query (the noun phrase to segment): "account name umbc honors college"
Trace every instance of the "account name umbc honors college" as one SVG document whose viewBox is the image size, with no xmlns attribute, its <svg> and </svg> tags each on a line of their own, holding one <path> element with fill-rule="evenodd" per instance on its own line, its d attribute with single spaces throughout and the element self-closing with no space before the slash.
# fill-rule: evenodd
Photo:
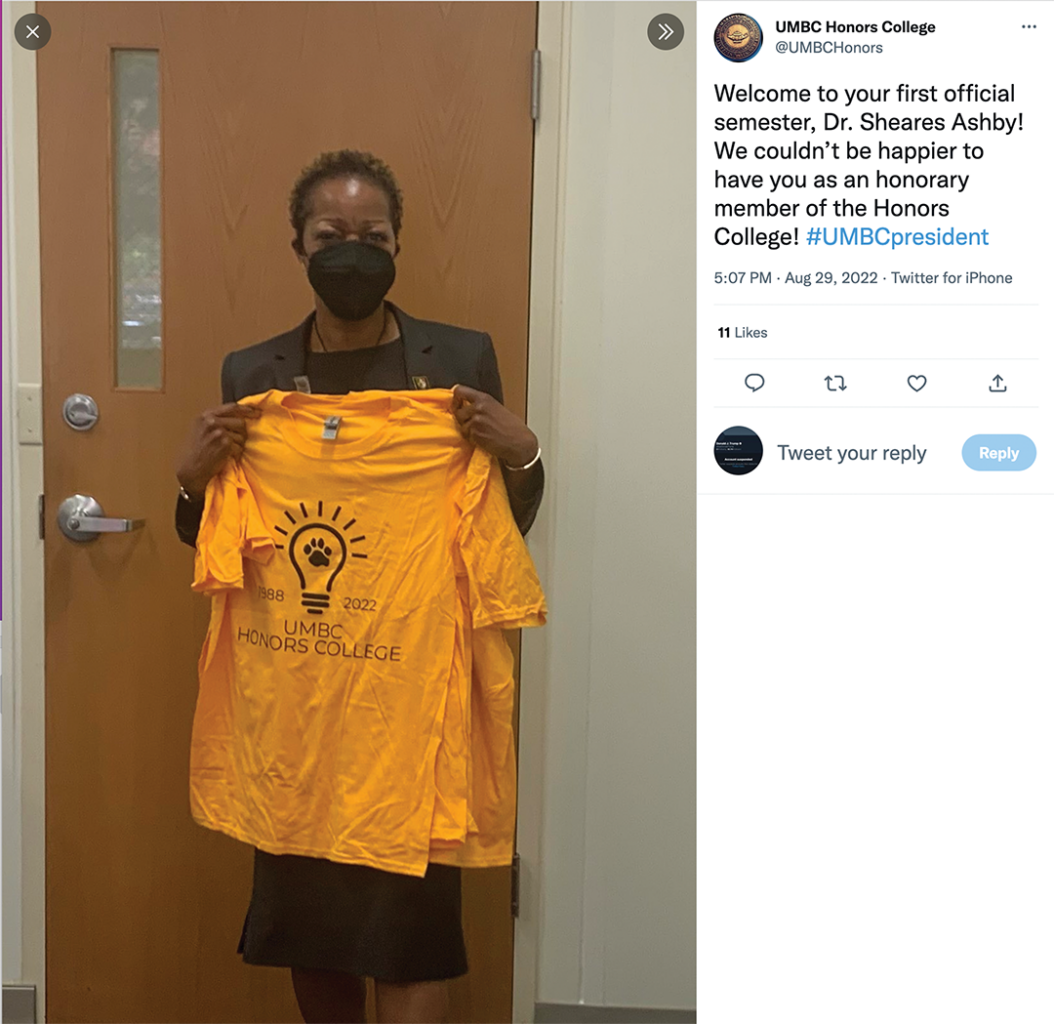
<svg viewBox="0 0 1054 1024">
<path fill-rule="evenodd" d="M 299 654 L 313 653 L 324 657 L 401 662 L 404 655 L 400 646 L 381 644 L 361 640 L 352 641 L 344 637 L 342 627 L 338 624 L 292 622 L 284 619 L 284 635 L 271 634 L 258 629 L 239 627 L 237 633 L 238 642 L 268 649 L 275 652 L 287 652 Z"/>
<path fill-rule="evenodd" d="M 776 32 L 782 34 L 818 34 L 824 31 L 835 34 L 868 33 L 878 33 L 879 25 L 875 23 L 843 23 L 831 21 L 824 23 L 818 20 L 805 21 L 778 21 L 775 25 Z M 882 33 L 929 35 L 937 31 L 933 23 L 914 23 L 907 20 L 897 22 L 887 21 L 881 23 Z"/>
</svg>

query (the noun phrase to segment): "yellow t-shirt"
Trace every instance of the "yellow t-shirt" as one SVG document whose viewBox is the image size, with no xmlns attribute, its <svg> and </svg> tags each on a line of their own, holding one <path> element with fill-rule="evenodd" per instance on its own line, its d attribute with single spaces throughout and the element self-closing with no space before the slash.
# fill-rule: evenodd
<svg viewBox="0 0 1054 1024">
<path fill-rule="evenodd" d="M 434 830 L 449 843 L 469 839 L 468 783 L 471 736 L 468 714 L 473 631 L 542 625 L 546 606 L 531 559 L 510 512 L 500 469 L 490 456 L 462 440 L 450 410 L 450 390 L 318 396 L 274 391 L 243 401 L 260 407 L 264 415 L 251 423 L 241 464 L 231 462 L 209 486 L 196 550 L 194 589 L 213 595 L 212 618 L 199 664 L 200 685 L 191 743 L 191 810 L 196 821 L 274 854 L 295 853 L 423 876 Z M 448 712 L 462 716 L 450 732 L 443 765 L 437 758 Z"/>
<path fill-rule="evenodd" d="M 469 868 L 510 865 L 515 842 L 517 774 L 513 715 L 515 703 L 514 657 L 501 628 L 470 629 L 471 683 L 469 704 L 463 719 L 466 735 L 454 739 L 455 748 L 467 747 L 468 753 L 463 762 L 467 770 L 467 779 L 456 775 L 456 768 L 451 771 L 442 755 L 448 736 L 461 720 L 447 713 L 437 766 L 437 787 L 439 794 L 464 793 L 463 809 L 467 827 L 459 841 L 449 841 L 433 828 L 430 862 Z M 439 807 L 454 802 L 437 800 L 437 816 Z"/>
</svg>

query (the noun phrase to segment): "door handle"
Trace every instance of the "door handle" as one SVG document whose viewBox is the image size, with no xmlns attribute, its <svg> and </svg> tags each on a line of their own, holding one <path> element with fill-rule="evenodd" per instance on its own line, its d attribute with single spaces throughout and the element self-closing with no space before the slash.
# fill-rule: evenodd
<svg viewBox="0 0 1054 1024">
<path fill-rule="evenodd" d="M 106 518 L 100 504 L 91 496 L 78 494 L 65 499 L 60 505 L 57 516 L 57 523 L 63 534 L 72 541 L 80 543 L 95 541 L 101 533 L 124 533 L 142 528 L 145 524 L 145 519 Z"/>
</svg>

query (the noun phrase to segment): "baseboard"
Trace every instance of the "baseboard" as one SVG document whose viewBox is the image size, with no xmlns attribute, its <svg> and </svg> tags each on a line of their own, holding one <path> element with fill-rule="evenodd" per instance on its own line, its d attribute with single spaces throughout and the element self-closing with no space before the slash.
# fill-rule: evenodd
<svg viewBox="0 0 1054 1024">
<path fill-rule="evenodd" d="M 685 1010 L 596 1006 L 573 1004 L 535 1004 L 535 1024 L 696 1024 L 696 1010 Z"/>
<path fill-rule="evenodd" d="M 3 1024 L 36 1024 L 36 991 L 35 986 L 14 985 L 3 985 L 2 1008 L 2 1018 Z"/>
<path fill-rule="evenodd" d="M 696 1024 L 696 1012 L 692 1010 L 592 1006 L 584 1005 L 536 1004 L 534 1019 L 537 1024 Z M 36 986 L 3 985 L 2 1024 L 36 1024 Z"/>
</svg>

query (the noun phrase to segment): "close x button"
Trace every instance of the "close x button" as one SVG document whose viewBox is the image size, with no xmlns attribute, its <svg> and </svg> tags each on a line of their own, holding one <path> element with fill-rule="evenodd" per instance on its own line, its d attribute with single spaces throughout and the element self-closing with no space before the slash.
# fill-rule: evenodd
<svg viewBox="0 0 1054 1024">
<path fill-rule="evenodd" d="M 964 444 L 962 450 L 962 457 L 967 466 L 976 471 L 993 471 L 1008 472 L 1025 470 L 1035 462 L 1037 452 L 1035 444 L 1027 435 L 1015 434 L 981 434 L 970 437 Z"/>
<path fill-rule="evenodd" d="M 16 42 L 26 50 L 38 50 L 44 47 L 51 38 L 51 26 L 45 16 L 35 13 L 26 14 L 19 18 L 14 27 L 14 34 Z"/>
</svg>

